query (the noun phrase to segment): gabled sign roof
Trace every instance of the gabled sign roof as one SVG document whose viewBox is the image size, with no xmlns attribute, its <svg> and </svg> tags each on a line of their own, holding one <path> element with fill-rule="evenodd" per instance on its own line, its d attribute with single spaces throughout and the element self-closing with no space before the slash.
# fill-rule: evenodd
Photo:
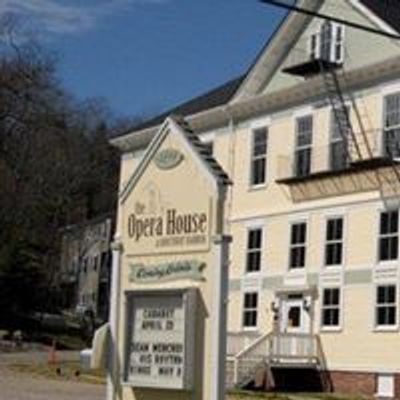
<svg viewBox="0 0 400 400">
<path fill-rule="evenodd" d="M 166 137 L 172 132 L 181 135 L 188 144 L 192 155 L 204 166 L 209 178 L 213 180 L 218 187 L 223 187 L 231 184 L 229 177 L 215 159 L 210 155 L 205 147 L 183 117 L 174 115 L 167 117 L 158 132 L 149 145 L 140 163 L 120 193 L 120 202 L 123 204 L 136 185 L 149 163 L 154 157 Z"/>
</svg>

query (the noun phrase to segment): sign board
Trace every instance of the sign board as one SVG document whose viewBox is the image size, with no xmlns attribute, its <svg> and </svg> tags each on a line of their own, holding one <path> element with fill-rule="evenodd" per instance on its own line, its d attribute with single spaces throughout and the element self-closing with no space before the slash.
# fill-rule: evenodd
<svg viewBox="0 0 400 400">
<path fill-rule="evenodd" d="M 165 120 L 128 180 L 126 175 L 132 166 L 129 159 L 123 167 L 116 233 L 120 246 L 113 246 L 113 285 L 110 318 L 110 347 L 113 351 L 109 379 L 109 400 L 224 400 L 226 320 L 226 307 L 229 239 L 224 233 L 224 204 L 229 178 L 214 159 L 206 155 L 199 139 L 186 122 L 178 118 L 170 117 Z"/>
<path fill-rule="evenodd" d="M 202 272 L 205 267 L 205 263 L 197 260 L 180 260 L 182 261 L 167 262 L 155 265 L 135 264 L 130 264 L 130 276 L 129 278 L 131 282 L 144 283 L 154 283 L 170 281 L 181 279 L 202 280 L 203 278 Z"/>
<path fill-rule="evenodd" d="M 165 254 L 169 253 L 199 251 L 205 251 L 209 249 L 210 225 L 211 206 L 207 201 L 201 209 L 192 208 L 184 211 L 171 207 L 166 206 L 159 200 L 152 200 L 151 208 L 149 199 L 148 203 L 142 202 L 135 203 L 134 211 L 129 214 L 127 220 L 127 231 L 129 239 L 134 243 L 134 247 L 140 250 L 140 255 L 151 255 L 161 253 Z M 153 194 L 159 190 L 153 186 L 150 191 Z M 146 197 L 146 192 L 140 197 Z M 157 199 L 162 196 L 154 196 Z"/>
<path fill-rule="evenodd" d="M 196 306 L 196 289 L 189 290 L 150 292 L 127 292 L 127 316 L 125 377 L 125 382 L 136 387 L 190 390 L 193 384 L 194 346 L 194 341 Z"/>
</svg>

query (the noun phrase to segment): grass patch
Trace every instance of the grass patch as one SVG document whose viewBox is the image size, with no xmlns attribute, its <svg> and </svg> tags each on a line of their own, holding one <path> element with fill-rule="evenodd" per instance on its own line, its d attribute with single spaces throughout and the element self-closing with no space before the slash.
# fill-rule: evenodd
<svg viewBox="0 0 400 400">
<path fill-rule="evenodd" d="M 361 396 L 353 395 L 348 395 L 328 393 L 264 393 L 260 392 L 238 391 L 229 391 L 227 397 L 228 400 L 365 400 L 369 398 Z"/>
<path fill-rule="evenodd" d="M 106 380 L 103 371 L 94 370 L 92 371 L 82 371 L 79 362 L 60 362 L 53 364 L 44 363 L 40 364 L 15 364 L 10 366 L 10 369 L 17 372 L 29 374 L 34 377 L 49 379 L 73 381 L 101 384 L 105 384 Z"/>
<path fill-rule="evenodd" d="M 79 362 L 59 362 L 54 364 L 43 363 L 31 364 L 14 364 L 10 366 L 10 369 L 21 373 L 25 373 L 37 378 L 73 381 L 97 384 L 105 384 L 106 380 L 104 372 L 99 370 L 82 371 Z M 227 393 L 226 399 L 229 400 L 366 400 L 369 398 L 364 396 L 325 393 L 273 393 L 244 391 L 236 390 L 232 390 Z"/>
</svg>

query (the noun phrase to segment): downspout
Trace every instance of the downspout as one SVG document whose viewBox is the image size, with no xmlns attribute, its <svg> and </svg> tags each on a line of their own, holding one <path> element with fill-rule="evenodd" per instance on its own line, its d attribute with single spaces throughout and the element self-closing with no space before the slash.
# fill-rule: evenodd
<svg viewBox="0 0 400 400">
<path fill-rule="evenodd" d="M 228 129 L 230 138 L 228 165 L 228 169 L 227 173 L 232 182 L 234 182 L 235 168 L 236 137 L 236 131 L 233 113 L 232 107 L 228 104 L 224 106 L 223 111 L 227 116 L 228 122 Z M 230 236 L 231 230 L 231 218 L 232 210 L 233 190 L 232 185 L 229 191 L 228 189 L 227 204 L 226 213 L 225 217 L 226 233 Z"/>
</svg>

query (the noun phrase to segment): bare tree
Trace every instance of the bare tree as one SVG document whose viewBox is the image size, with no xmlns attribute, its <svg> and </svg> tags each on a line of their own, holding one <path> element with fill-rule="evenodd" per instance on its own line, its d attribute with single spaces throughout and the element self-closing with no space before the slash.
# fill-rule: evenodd
<svg viewBox="0 0 400 400">
<path fill-rule="evenodd" d="M 0 254 L 0 310 L 7 302 L 1 288 L 11 280 L 16 285 L 13 274 L 20 267 L 26 277 L 31 277 L 43 294 L 36 304 L 43 302 L 48 306 L 49 292 L 58 270 L 60 242 L 59 231 L 62 226 L 111 210 L 115 205 L 118 171 L 118 154 L 107 144 L 108 128 L 106 121 L 113 118 L 102 101 L 78 102 L 62 88 L 57 79 L 55 58 L 45 53 L 37 43 L 30 41 L 19 41 L 14 20 L 10 19 L 1 24 L 0 39 Z M 35 305 L 33 301 L 20 301 L 16 295 L 12 301 L 20 303 L 17 312 Z M 22 279 L 20 298 L 29 293 L 26 289 L 30 282 Z M 10 269 L 10 264 L 18 263 Z"/>
</svg>

